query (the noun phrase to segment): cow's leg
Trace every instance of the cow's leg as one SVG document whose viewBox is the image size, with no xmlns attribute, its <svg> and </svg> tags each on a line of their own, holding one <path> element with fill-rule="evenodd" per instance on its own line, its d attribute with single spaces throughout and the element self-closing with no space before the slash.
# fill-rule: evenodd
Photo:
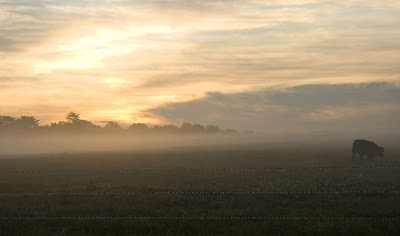
<svg viewBox="0 0 400 236">
<path fill-rule="evenodd" d="M 354 160 L 356 156 L 357 151 L 354 144 L 353 143 L 352 152 L 352 160 Z"/>
</svg>

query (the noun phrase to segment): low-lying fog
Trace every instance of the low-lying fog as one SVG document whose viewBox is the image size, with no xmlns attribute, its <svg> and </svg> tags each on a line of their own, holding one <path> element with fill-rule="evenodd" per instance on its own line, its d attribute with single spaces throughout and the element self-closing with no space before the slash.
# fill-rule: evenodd
<svg viewBox="0 0 400 236">
<path fill-rule="evenodd" d="M 352 142 L 357 138 L 362 138 L 376 142 L 377 144 L 386 148 L 392 147 L 398 148 L 397 138 L 382 135 L 371 137 L 366 136 L 352 137 L 341 135 L 331 136 L 330 134 L 310 135 L 305 134 L 301 135 L 279 135 L 257 134 L 246 135 L 242 134 L 232 135 L 202 135 L 182 136 L 176 135 L 152 136 L 148 135 L 142 136 L 125 136 L 95 135 L 48 135 L 36 136 L 4 135 L 0 135 L 0 156 L 9 155 L 50 153 L 72 153 L 91 152 L 114 151 L 148 150 L 163 149 L 169 149 L 190 147 L 205 148 L 223 148 L 280 147 L 290 146 L 293 147 L 314 147 L 347 148 L 351 149 Z"/>
</svg>

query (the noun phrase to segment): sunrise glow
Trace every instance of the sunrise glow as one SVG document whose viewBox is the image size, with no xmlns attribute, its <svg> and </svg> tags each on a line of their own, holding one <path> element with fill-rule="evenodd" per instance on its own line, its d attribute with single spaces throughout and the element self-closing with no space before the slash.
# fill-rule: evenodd
<svg viewBox="0 0 400 236">
<path fill-rule="evenodd" d="M 0 0 L 0 113 L 11 115 L 31 114 L 37 116 L 42 124 L 62 119 L 69 110 L 81 112 L 84 117 L 95 122 L 114 120 L 127 125 L 133 122 L 147 122 L 153 124 L 182 122 L 187 118 L 179 114 L 175 114 L 172 108 L 165 110 L 167 106 L 194 102 L 193 110 L 203 109 L 201 99 L 211 99 L 210 94 L 220 93 L 224 96 L 257 93 L 261 91 L 285 91 L 295 86 L 314 84 L 353 84 L 383 82 L 398 86 L 400 75 L 398 68 L 400 46 L 398 38 L 400 33 L 397 1 L 359 1 L 355 0 L 337 1 L 231 1 L 150 1 L 146 2 L 101 0 L 97 1 L 43 1 L 39 4 L 22 1 Z M 338 120 L 356 116 L 353 104 L 326 104 L 297 116 L 305 120 Z M 236 106 L 242 106 L 244 120 L 252 112 L 270 109 L 250 100 L 235 100 Z M 197 120 L 203 122 L 225 123 L 224 111 L 203 110 L 208 120 Z M 266 97 L 263 104 L 284 109 L 283 105 L 275 104 Z M 391 104 L 388 109 L 398 109 L 397 104 Z M 213 104 L 225 105 L 223 101 L 216 100 Z M 250 106 L 256 110 L 247 111 Z"/>
</svg>

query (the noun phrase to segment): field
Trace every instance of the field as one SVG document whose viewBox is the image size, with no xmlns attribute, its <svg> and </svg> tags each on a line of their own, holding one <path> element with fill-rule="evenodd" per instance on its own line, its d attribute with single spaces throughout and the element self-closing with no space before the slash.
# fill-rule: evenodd
<svg viewBox="0 0 400 236">
<path fill-rule="evenodd" d="M 389 152 L 383 159 L 363 160 L 351 160 L 351 151 L 347 148 L 318 148 L 294 147 L 290 148 L 242 147 L 231 148 L 186 148 L 149 151 L 115 152 L 6 156 L 0 158 L 0 235 L 223 235 L 335 234 L 400 235 L 400 168 L 375 168 L 382 166 L 400 166 L 400 150 Z M 309 167 L 339 167 L 335 168 L 313 168 Z M 115 170 L 126 170 L 121 172 L 111 172 Z M 299 169 L 286 169 L 293 166 Z"/>
</svg>

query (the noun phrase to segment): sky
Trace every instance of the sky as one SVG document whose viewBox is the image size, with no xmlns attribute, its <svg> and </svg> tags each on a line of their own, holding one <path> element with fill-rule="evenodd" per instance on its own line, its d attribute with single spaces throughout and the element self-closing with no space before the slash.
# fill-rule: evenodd
<svg viewBox="0 0 400 236">
<path fill-rule="evenodd" d="M 217 124 L 224 128 L 248 129 L 265 131 L 312 130 L 348 129 L 379 131 L 400 131 L 397 124 L 400 119 L 400 2 L 396 0 L 343 0 L 339 1 L 311 0 L 150 0 L 144 1 L 124 0 L 0 0 L 0 115 L 34 115 L 43 124 L 63 120 L 68 111 L 78 112 L 84 118 L 98 124 L 114 120 L 123 125 L 139 122 L 154 124 L 193 122 L 204 124 Z"/>
</svg>

